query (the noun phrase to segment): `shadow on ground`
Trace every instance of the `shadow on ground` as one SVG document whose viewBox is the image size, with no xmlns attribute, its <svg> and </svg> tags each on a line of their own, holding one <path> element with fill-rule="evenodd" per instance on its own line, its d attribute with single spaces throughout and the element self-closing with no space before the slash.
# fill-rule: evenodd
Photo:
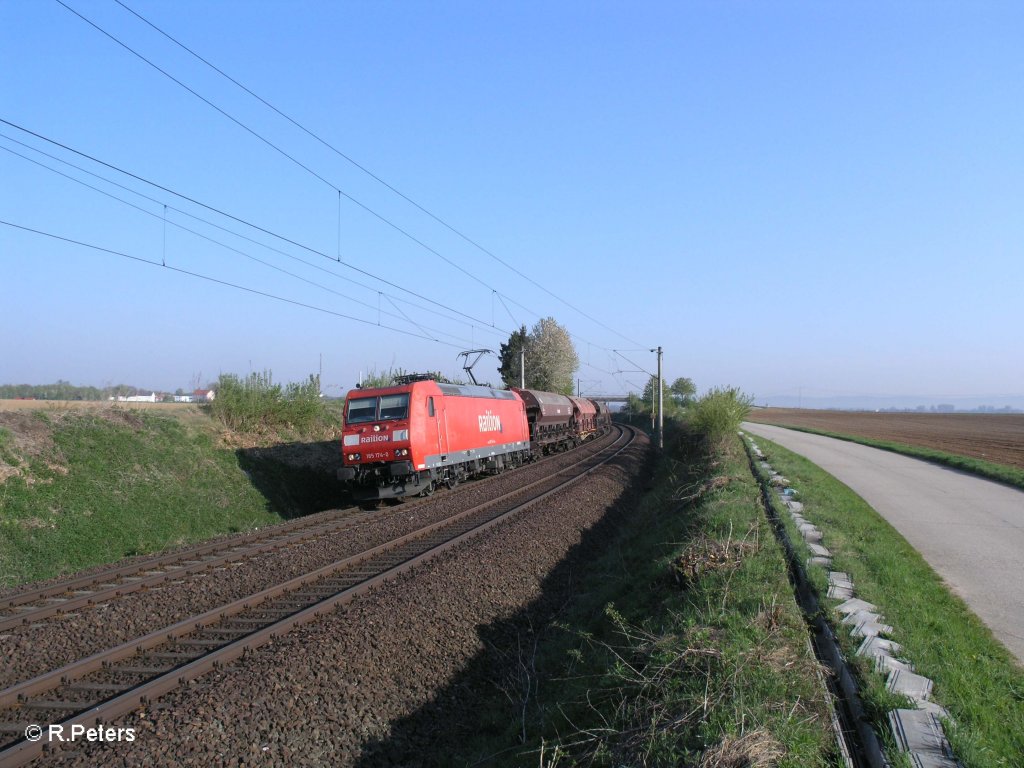
<svg viewBox="0 0 1024 768">
<path fill-rule="evenodd" d="M 308 443 L 290 443 L 268 447 L 244 448 L 236 450 L 239 466 L 245 471 L 254 487 L 266 498 L 268 509 L 286 519 L 290 519 L 333 508 L 350 503 L 349 495 L 337 477 L 337 471 L 342 465 L 340 448 L 337 440 Z"/>
<path fill-rule="evenodd" d="M 465 662 L 462 671 L 413 714 L 393 722 L 388 737 L 366 742 L 357 768 L 379 768 L 383 766 L 447 766 L 538 765 L 538 755 L 522 745 L 520 736 L 509 738 L 507 734 L 523 732 L 529 723 L 531 743 L 536 742 L 537 680 L 533 657 L 546 632 L 559 631 L 550 625 L 564 616 L 574 601 L 584 594 L 593 577 L 586 566 L 616 542 L 618 533 L 644 492 L 650 490 L 653 465 L 650 457 L 644 459 L 621 495 L 596 525 L 584 532 L 581 542 L 572 548 L 543 581 L 541 596 L 505 619 L 478 626 L 477 630 L 484 650 Z M 503 738 L 508 746 L 496 754 L 473 754 L 481 735 L 498 744 Z"/>
</svg>

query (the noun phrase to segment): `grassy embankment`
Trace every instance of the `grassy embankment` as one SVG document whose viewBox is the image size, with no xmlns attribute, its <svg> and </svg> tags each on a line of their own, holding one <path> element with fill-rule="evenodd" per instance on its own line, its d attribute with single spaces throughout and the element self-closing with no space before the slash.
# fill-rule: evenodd
<svg viewBox="0 0 1024 768">
<path fill-rule="evenodd" d="M 211 417 L 182 406 L 182 417 L 112 407 L 1 414 L 0 431 L 0 588 L 67 573 L 133 555 L 146 554 L 224 534 L 279 522 L 285 517 L 307 511 L 319 500 L 310 497 L 316 491 L 327 499 L 326 483 L 303 475 L 305 457 L 293 455 L 303 444 L 287 446 L 292 455 L 282 456 L 279 443 L 329 431 L 332 418 L 306 391 L 275 389 L 268 379 L 226 382 L 227 396 Z M 281 479 L 289 462 L 297 467 L 292 474 L 301 478 L 290 487 Z"/>
<path fill-rule="evenodd" d="M 922 557 L 858 495 L 809 461 L 760 436 L 756 440 L 773 467 L 792 482 L 805 506 L 803 514 L 823 531 L 825 545 L 834 553 L 834 569 L 850 573 L 859 597 L 877 605 L 918 672 L 935 681 L 933 698 L 950 712 L 954 721 L 945 727 L 957 757 L 972 768 L 1020 765 L 1024 749 L 1024 670 L 959 598 L 954 597 Z M 889 733 L 884 714 L 901 700 L 884 690 L 884 679 L 872 671 L 868 663 L 853 655 L 858 643 L 840 630 L 839 635 L 861 678 L 866 706 L 878 733 Z M 805 558 L 810 554 L 788 515 L 779 511 L 796 546 L 802 549 Z M 809 575 L 824 595 L 827 576 L 822 568 L 812 568 Z"/>
<path fill-rule="evenodd" d="M 635 508 L 622 516 L 603 555 L 585 564 L 573 579 L 587 588 L 553 621 L 534 629 L 538 644 L 524 667 L 535 682 L 527 700 L 482 712 L 477 742 L 467 753 L 497 755 L 486 764 L 702 766 L 771 765 L 809 768 L 834 764 L 834 743 L 820 668 L 808 647 L 806 626 L 794 601 L 783 556 L 760 504 L 759 491 L 735 432 L 717 437 L 712 453 L 688 430 L 672 430 L 655 467 L 652 485 Z"/>
<path fill-rule="evenodd" d="M 1024 471 L 1019 468 L 995 463 L 972 457 L 957 455 L 931 448 L 890 441 L 881 440 L 843 433 L 838 433 L 802 426 L 780 423 L 776 425 L 798 431 L 830 437 L 890 451 L 940 464 L 1019 488 L 1024 489 Z"/>
</svg>

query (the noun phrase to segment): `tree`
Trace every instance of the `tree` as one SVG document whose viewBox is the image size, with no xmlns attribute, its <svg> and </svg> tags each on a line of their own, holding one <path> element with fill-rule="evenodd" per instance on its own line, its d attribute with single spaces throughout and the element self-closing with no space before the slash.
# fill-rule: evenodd
<svg viewBox="0 0 1024 768">
<path fill-rule="evenodd" d="M 563 393 L 568 395 L 573 393 L 573 377 L 580 363 L 568 331 L 549 316 L 541 320 L 527 333 L 526 325 L 513 332 L 506 343 L 501 345 L 499 356 L 501 363 L 499 371 L 505 386 L 518 387 L 520 383 L 520 352 L 525 351 L 526 372 L 525 381 L 527 388 Z"/>
<path fill-rule="evenodd" d="M 526 381 L 528 388 L 557 392 L 568 395 L 573 393 L 574 375 L 579 366 L 579 359 L 568 331 L 549 316 L 542 319 L 535 324 L 526 341 Z"/>
<path fill-rule="evenodd" d="M 642 394 L 641 398 L 645 406 L 645 412 L 655 413 L 658 406 L 658 380 L 656 376 L 649 376 Z M 667 382 L 662 378 L 662 386 L 663 390 L 668 390 Z"/>
<path fill-rule="evenodd" d="M 692 379 L 685 377 L 681 377 L 672 382 L 669 388 L 671 398 L 680 406 L 688 406 L 696 393 L 696 389 Z"/>
<path fill-rule="evenodd" d="M 521 364 L 522 360 L 521 353 L 525 347 L 528 339 L 527 329 L 525 325 L 511 334 L 507 343 L 501 344 L 499 354 L 500 365 L 498 370 L 505 387 L 519 387 L 521 382 Z"/>
<path fill-rule="evenodd" d="M 664 416 L 668 418 L 677 418 L 683 415 L 681 411 L 693 403 L 696 388 L 691 379 L 684 377 L 679 377 L 670 385 L 662 378 Z M 657 414 L 658 400 L 658 380 L 656 376 L 649 376 L 639 402 L 642 412 L 650 415 L 652 419 Z"/>
</svg>

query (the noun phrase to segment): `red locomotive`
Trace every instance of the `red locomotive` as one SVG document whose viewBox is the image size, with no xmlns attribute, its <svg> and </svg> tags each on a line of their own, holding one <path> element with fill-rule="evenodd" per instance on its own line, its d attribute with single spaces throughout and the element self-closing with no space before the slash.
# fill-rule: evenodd
<svg viewBox="0 0 1024 768">
<path fill-rule="evenodd" d="M 538 454 L 567 449 L 593 436 L 609 422 L 607 410 L 591 400 L 532 390 L 501 390 L 488 387 L 445 384 L 412 376 L 391 387 L 351 390 L 346 397 L 342 446 L 343 466 L 337 476 L 348 484 L 358 502 L 417 495 L 429 495 L 439 483 L 451 487 L 467 477 L 521 465 Z"/>
</svg>

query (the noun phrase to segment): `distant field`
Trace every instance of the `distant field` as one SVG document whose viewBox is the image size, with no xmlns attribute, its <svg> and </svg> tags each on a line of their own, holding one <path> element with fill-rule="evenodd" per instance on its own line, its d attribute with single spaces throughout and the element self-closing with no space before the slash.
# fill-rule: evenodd
<svg viewBox="0 0 1024 768">
<path fill-rule="evenodd" d="M 929 448 L 951 454 L 975 458 L 1024 470 L 1024 414 L 954 414 L 854 412 L 772 408 L 752 410 L 748 420 L 754 422 L 803 428 Z"/>
<path fill-rule="evenodd" d="M 0 399 L 0 411 L 64 410 L 74 409 L 79 410 L 91 410 L 116 407 L 120 408 L 141 409 L 169 412 L 180 411 L 184 409 L 195 408 L 195 405 L 186 403 L 160 403 L 96 401 L 32 400 Z"/>
<path fill-rule="evenodd" d="M 210 417 L 202 411 L 198 404 L 177 403 L 118 402 L 102 401 L 25 400 L 0 399 L 0 413 L 25 413 L 35 411 L 51 412 L 90 413 L 103 412 L 115 409 L 120 410 L 144 410 L 150 413 L 172 417 L 185 424 L 204 424 L 210 422 Z"/>
</svg>

